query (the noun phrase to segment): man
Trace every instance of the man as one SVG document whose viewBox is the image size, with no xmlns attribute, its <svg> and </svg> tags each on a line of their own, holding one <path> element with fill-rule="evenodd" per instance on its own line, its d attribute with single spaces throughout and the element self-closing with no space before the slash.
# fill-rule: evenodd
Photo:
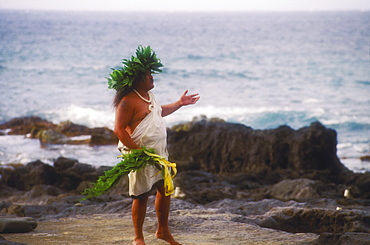
<svg viewBox="0 0 370 245">
<path fill-rule="evenodd" d="M 117 92 L 114 102 L 116 109 L 115 132 L 120 141 L 118 147 L 122 151 L 133 149 L 139 149 L 142 147 L 153 148 L 157 154 L 167 159 L 168 155 L 166 147 L 166 127 L 163 117 L 168 115 L 174 112 L 183 106 L 194 104 L 199 100 L 198 94 L 187 95 L 188 90 L 183 93 L 179 100 L 171 104 L 160 106 L 150 90 L 154 88 L 153 71 L 161 72 L 160 68 L 162 65 L 150 46 L 146 47 L 139 46 L 136 52 L 137 56 L 125 61 L 125 67 L 121 70 L 114 70 L 109 79 L 109 88 L 116 88 Z M 132 209 L 132 217 L 134 228 L 134 239 L 132 244 L 138 245 L 145 244 L 143 233 L 143 225 L 145 217 L 148 197 L 152 190 L 156 190 L 156 195 L 155 206 L 158 222 L 158 228 L 156 232 L 156 237 L 164 240 L 172 245 L 178 245 L 169 230 L 168 224 L 168 220 L 170 204 L 170 195 L 166 195 L 162 176 L 158 174 L 158 169 L 152 165 L 148 165 L 144 169 L 129 173 L 129 194 L 133 198 Z"/>
</svg>

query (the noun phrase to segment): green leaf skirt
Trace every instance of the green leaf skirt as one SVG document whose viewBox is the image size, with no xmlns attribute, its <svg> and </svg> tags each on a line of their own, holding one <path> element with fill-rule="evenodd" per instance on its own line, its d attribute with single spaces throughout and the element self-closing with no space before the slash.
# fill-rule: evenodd
<svg viewBox="0 0 370 245">
<path fill-rule="evenodd" d="M 119 180 L 123 176 L 128 174 L 132 171 L 137 171 L 144 168 L 145 166 L 150 165 L 154 166 L 158 168 L 158 172 L 157 174 L 161 173 L 163 177 L 164 181 L 164 187 L 166 196 L 173 194 L 174 188 L 173 179 L 177 173 L 176 163 L 172 163 L 168 161 L 163 157 L 159 155 L 155 154 L 154 149 L 148 149 L 144 148 L 142 149 L 135 149 L 126 154 L 121 155 L 122 160 L 110 170 L 104 172 L 104 174 L 98 178 L 97 182 L 90 188 L 87 188 L 81 193 L 86 196 L 81 200 L 84 200 L 102 195 L 105 192 L 114 186 Z"/>
</svg>

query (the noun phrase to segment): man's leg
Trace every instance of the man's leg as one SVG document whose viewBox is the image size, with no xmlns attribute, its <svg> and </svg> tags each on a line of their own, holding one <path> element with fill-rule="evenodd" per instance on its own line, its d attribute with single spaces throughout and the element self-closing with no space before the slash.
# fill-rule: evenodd
<svg viewBox="0 0 370 245">
<path fill-rule="evenodd" d="M 134 234 L 135 236 L 132 244 L 135 245 L 143 245 L 145 244 L 144 240 L 143 229 L 143 225 L 146 213 L 147 203 L 148 198 L 144 198 L 146 199 L 133 199 L 132 208 L 132 217 L 134 229 Z"/>
<path fill-rule="evenodd" d="M 158 222 L 158 228 L 156 233 L 156 237 L 164 240 L 168 242 L 169 244 L 174 245 L 181 245 L 180 243 L 176 242 L 174 238 L 172 236 L 169 230 L 168 222 L 170 205 L 170 196 L 166 196 L 165 194 L 164 187 L 162 186 L 157 189 L 156 199 L 155 202 L 155 206 Z"/>
</svg>

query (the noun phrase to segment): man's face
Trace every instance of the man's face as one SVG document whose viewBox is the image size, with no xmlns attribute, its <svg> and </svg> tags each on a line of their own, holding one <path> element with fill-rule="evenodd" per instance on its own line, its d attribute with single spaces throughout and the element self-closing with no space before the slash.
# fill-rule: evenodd
<svg viewBox="0 0 370 245">
<path fill-rule="evenodd" d="M 143 88 L 148 91 L 154 88 L 154 79 L 151 73 L 149 72 L 148 72 L 145 77 L 145 79 L 142 84 Z"/>
</svg>

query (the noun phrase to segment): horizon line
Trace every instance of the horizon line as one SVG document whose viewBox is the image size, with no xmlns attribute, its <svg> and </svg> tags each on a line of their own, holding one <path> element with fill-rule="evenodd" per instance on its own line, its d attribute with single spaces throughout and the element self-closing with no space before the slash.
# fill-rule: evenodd
<svg viewBox="0 0 370 245">
<path fill-rule="evenodd" d="M 36 11 L 64 12 L 98 12 L 102 13 L 106 12 L 125 13 L 130 12 L 135 13 L 147 13 L 145 12 L 154 13 L 243 13 L 258 12 L 262 13 L 282 12 L 290 13 L 295 12 L 369 12 L 370 8 L 368 9 L 308 9 L 280 10 L 267 10 L 269 9 L 262 10 L 258 9 L 252 10 L 253 9 L 247 10 L 248 9 L 240 10 L 137 10 L 133 9 L 127 10 L 119 9 L 121 10 L 105 9 L 56 9 L 48 8 L 44 9 L 40 8 L 6 8 L 0 7 L 0 12 L 1 10 L 10 11 L 23 11 L 27 12 Z"/>
</svg>

